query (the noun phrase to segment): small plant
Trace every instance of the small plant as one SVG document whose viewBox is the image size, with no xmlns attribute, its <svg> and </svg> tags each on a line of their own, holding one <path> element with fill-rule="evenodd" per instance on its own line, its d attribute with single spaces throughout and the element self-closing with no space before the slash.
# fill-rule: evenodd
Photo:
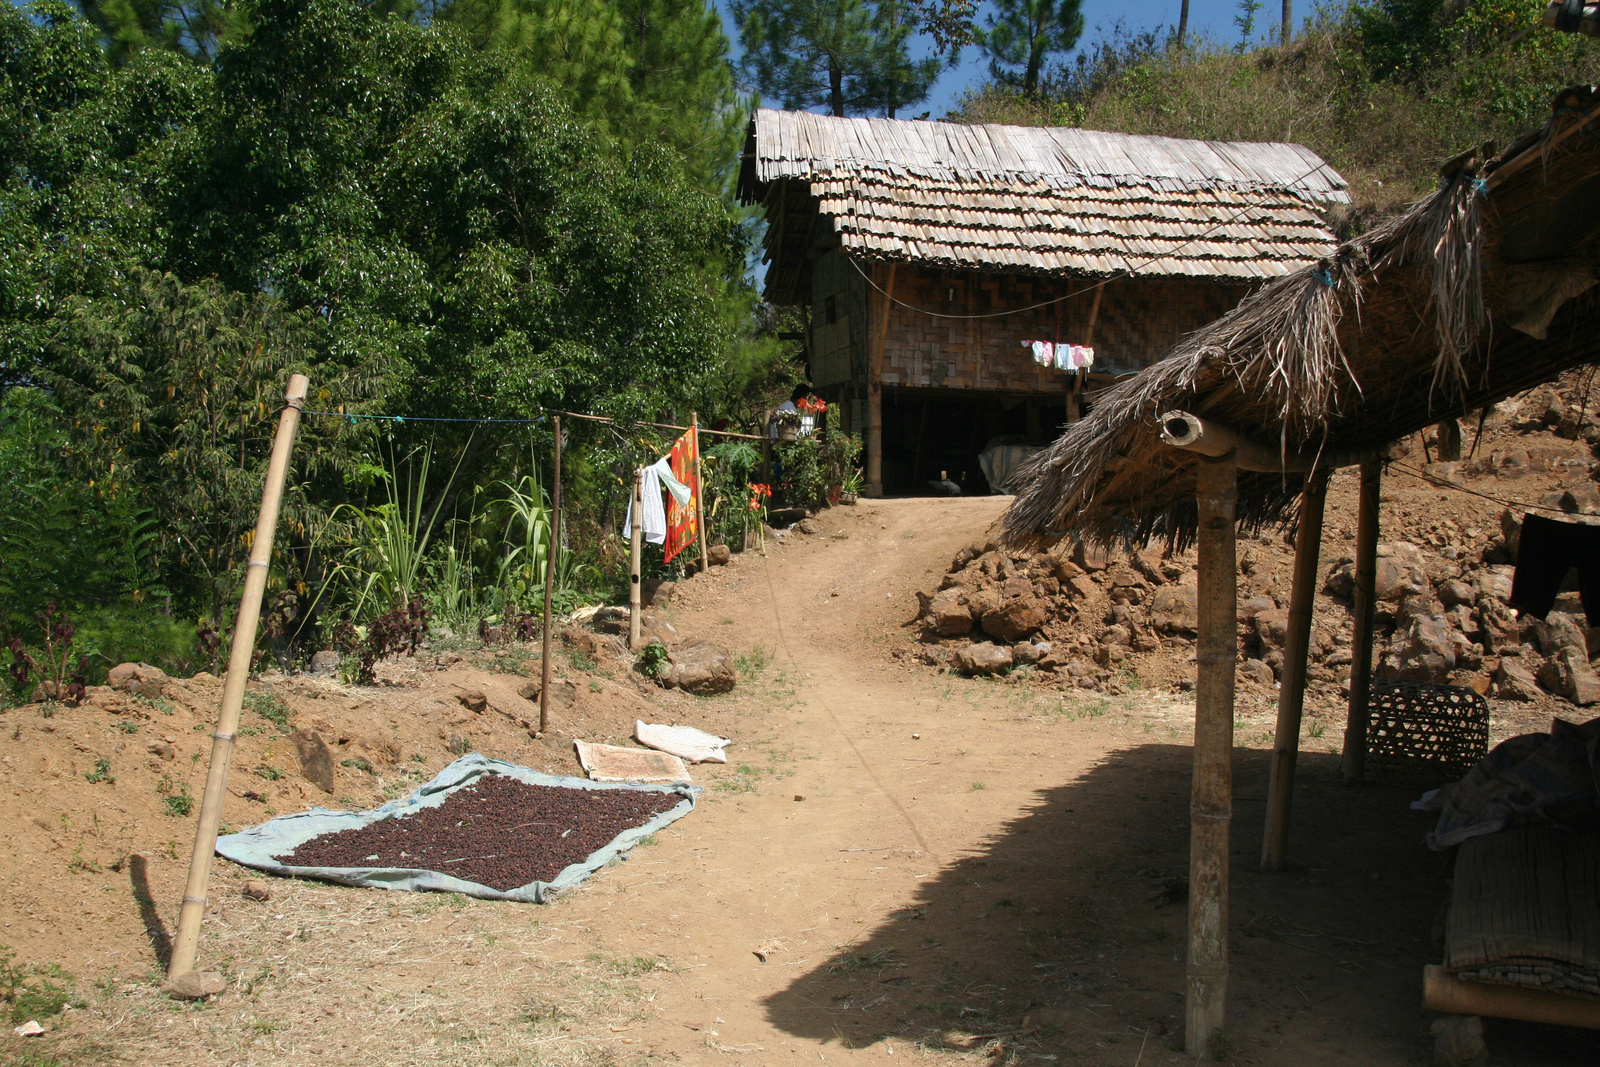
<svg viewBox="0 0 1600 1067">
<path fill-rule="evenodd" d="M 92 784 L 104 783 L 113 784 L 117 781 L 111 773 L 111 762 L 107 757 L 96 760 L 93 771 L 84 775 L 85 779 Z"/>
<path fill-rule="evenodd" d="M 266 765 L 254 768 L 254 773 L 259 777 L 268 781 L 276 781 L 281 780 L 284 776 L 284 772 L 274 766 Z"/>
<path fill-rule="evenodd" d="M 131 721 L 122 721 L 116 724 L 117 729 L 126 734 L 134 734 L 138 732 L 139 728 L 139 724 Z"/>
<path fill-rule="evenodd" d="M 369 761 L 363 758 L 357 757 L 342 760 L 340 764 L 342 766 L 357 769 L 368 774 L 375 774 L 374 769 Z"/>
<path fill-rule="evenodd" d="M 635 665 L 639 672 L 653 678 L 659 678 L 664 670 L 669 660 L 669 653 L 665 645 L 658 641 L 652 641 L 640 652 Z"/>
<path fill-rule="evenodd" d="M 739 676 L 747 681 L 752 681 L 763 673 L 771 661 L 771 654 L 765 647 L 758 645 L 748 652 L 736 654 L 734 658 L 734 664 Z"/>
<path fill-rule="evenodd" d="M 102 869 L 98 863 L 91 859 L 86 859 L 79 848 L 74 854 L 68 865 L 69 870 L 82 873 L 101 873 Z"/>
<path fill-rule="evenodd" d="M 413 753 L 410 758 L 412 762 L 422 763 L 426 763 L 427 757 L 419 753 Z"/>
<path fill-rule="evenodd" d="M 0 1008 L 8 1012 L 11 1026 L 59 1014 L 72 1000 L 67 984 L 71 978 L 57 966 L 29 966 L 16 963 L 14 951 L 0 944 Z"/>
<path fill-rule="evenodd" d="M 984 782 L 978 781 L 972 782 L 970 787 L 972 791 L 981 791 L 987 788 Z"/>
<path fill-rule="evenodd" d="M 332 633 L 334 647 L 343 654 L 356 660 L 356 683 L 364 685 L 376 685 L 375 667 L 383 658 L 403 652 L 413 655 L 426 637 L 429 623 L 429 612 L 422 599 L 417 597 L 375 618 L 367 627 L 365 635 L 348 619 L 342 620 Z"/>
<path fill-rule="evenodd" d="M 193 809 L 193 799 L 186 788 L 182 788 L 178 793 L 169 795 L 164 798 L 164 804 L 168 814 L 177 817 L 187 817 Z"/>
<path fill-rule="evenodd" d="M 243 700 L 245 707 L 271 722 L 282 731 L 287 731 L 289 722 L 290 710 L 284 701 L 273 692 L 259 690 L 247 690 Z"/>
</svg>

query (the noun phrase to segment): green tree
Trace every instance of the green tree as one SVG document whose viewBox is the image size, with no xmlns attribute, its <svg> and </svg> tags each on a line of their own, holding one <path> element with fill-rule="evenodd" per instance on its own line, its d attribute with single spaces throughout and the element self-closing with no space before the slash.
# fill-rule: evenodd
<svg viewBox="0 0 1600 1067">
<path fill-rule="evenodd" d="M 739 25 L 743 50 L 740 69 L 762 97 L 772 99 L 791 109 L 825 107 L 835 116 L 879 111 L 890 116 L 925 99 L 944 64 L 937 58 L 909 59 L 909 43 L 918 28 L 917 9 L 897 0 L 734 0 L 729 10 Z"/>
<path fill-rule="evenodd" d="M 195 0 L 175 3 L 170 0 L 76 0 L 83 14 L 102 34 L 109 57 L 117 64 L 125 63 L 139 50 L 153 46 L 163 47 L 205 60 L 212 58 L 222 41 L 247 29 L 248 24 L 242 6 L 226 0 Z"/>
<path fill-rule="evenodd" d="M 1030 96 L 1036 92 L 1046 60 L 1053 55 L 1064 54 L 1075 46 L 1084 29 L 1081 0 L 994 0 L 994 12 L 986 17 L 984 29 L 975 33 L 976 43 L 990 58 L 990 74 L 997 82 L 1015 87 Z"/>
</svg>

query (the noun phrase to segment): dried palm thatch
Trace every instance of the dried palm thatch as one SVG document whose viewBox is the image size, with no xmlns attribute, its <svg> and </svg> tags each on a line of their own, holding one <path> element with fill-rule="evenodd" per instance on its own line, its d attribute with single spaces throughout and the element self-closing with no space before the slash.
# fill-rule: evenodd
<svg viewBox="0 0 1600 1067">
<path fill-rule="evenodd" d="M 1019 469 L 1012 482 L 1020 494 L 1005 516 L 1006 537 L 1015 544 L 1044 545 L 1070 535 L 1106 542 L 1189 541 L 1195 528 L 1194 455 L 1160 442 L 1155 416 L 1175 408 L 1192 412 L 1296 458 L 1367 452 L 1439 421 L 1465 414 L 1600 357 L 1600 301 L 1593 290 L 1600 261 L 1600 136 L 1588 125 L 1600 112 L 1595 92 L 1569 89 L 1549 124 L 1480 166 L 1474 153 L 1451 162 L 1438 190 L 1397 218 L 1341 245 L 1323 261 L 1266 284 L 1227 315 L 1182 340 L 1164 360 L 1101 394 L 1089 415 Z M 1302 474 L 1240 472 L 1238 514 L 1246 529 L 1284 520 L 1301 486 Z"/>
</svg>

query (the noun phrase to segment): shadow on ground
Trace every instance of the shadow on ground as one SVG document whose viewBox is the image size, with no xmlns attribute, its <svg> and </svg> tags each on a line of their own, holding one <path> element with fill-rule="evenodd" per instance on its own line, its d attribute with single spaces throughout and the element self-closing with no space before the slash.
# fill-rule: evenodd
<svg viewBox="0 0 1600 1067">
<path fill-rule="evenodd" d="M 1190 1062 L 1181 1056 L 1190 748 L 1152 743 L 1121 750 L 1071 784 L 1045 790 L 983 848 L 946 866 L 885 922 L 765 1002 L 771 1022 L 798 1037 L 858 1047 L 895 1035 L 929 1044 L 1047 1062 L 1147 1065 Z M 1269 752 L 1237 751 L 1227 1060 L 1271 1065 L 1423 1064 L 1431 1058 L 1430 1016 L 1420 1005 L 1421 968 L 1437 958 L 1432 932 L 1447 890 L 1443 861 L 1421 845 L 1432 819 L 1407 807 L 1430 781 L 1385 782 L 1350 790 L 1341 783 L 1336 756 L 1302 754 L 1291 843 L 1291 870 L 1270 876 L 1258 870 Z M 1533 1066 L 1600 1062 L 1600 1044 L 1587 1032 L 1490 1023 L 1495 1063 Z"/>
</svg>

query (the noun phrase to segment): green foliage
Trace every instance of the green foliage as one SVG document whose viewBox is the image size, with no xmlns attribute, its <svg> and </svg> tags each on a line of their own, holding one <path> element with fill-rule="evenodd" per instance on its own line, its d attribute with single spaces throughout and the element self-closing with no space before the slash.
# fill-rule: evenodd
<svg viewBox="0 0 1600 1067">
<path fill-rule="evenodd" d="M 114 784 L 116 780 L 115 776 L 111 774 L 111 764 L 109 758 L 101 758 L 96 761 L 93 771 L 85 774 L 85 779 L 92 784 L 104 783 Z"/>
<path fill-rule="evenodd" d="M 186 788 L 182 788 L 178 793 L 168 795 L 163 798 L 164 806 L 168 814 L 177 817 L 187 817 L 193 809 L 193 798 Z"/>
<path fill-rule="evenodd" d="M 7 946 L 0 945 L 0 1001 L 12 1025 L 19 1025 L 31 1019 L 43 1019 L 59 1014 L 73 999 L 70 992 L 71 977 L 54 965 L 45 966 L 20 964 L 15 961 L 15 952 Z"/>
<path fill-rule="evenodd" d="M 996 82 L 1019 89 L 1029 97 L 1036 92 L 1045 63 L 1051 56 L 1068 52 L 1075 46 L 1084 29 L 1081 0 L 994 0 L 984 28 L 974 34 L 976 43 L 990 58 L 989 71 Z"/>
<path fill-rule="evenodd" d="M 908 46 L 917 26 L 917 11 L 901 0 L 733 0 L 729 10 L 740 31 L 742 49 L 741 70 L 762 96 L 780 101 L 786 109 L 825 107 L 835 116 L 880 111 L 890 117 L 925 100 L 943 65 L 936 56 L 912 61 Z"/>
<path fill-rule="evenodd" d="M 814 434 L 789 442 L 780 442 L 775 447 L 777 467 L 780 473 L 778 486 L 784 505 L 812 509 L 826 507 L 828 485 L 821 455 L 821 444 L 818 435 Z"/>
<path fill-rule="evenodd" d="M 405 469 L 392 456 L 385 470 L 378 471 L 387 497 L 383 502 L 363 508 L 345 504 L 334 511 L 324 532 L 342 531 L 347 539 L 340 554 L 343 558 L 330 575 L 330 582 L 342 592 L 351 617 L 361 618 L 370 612 L 382 613 L 411 603 L 420 596 L 425 562 L 439 512 L 428 510 L 426 501 L 432 450 L 424 447 L 407 458 Z M 447 494 L 455 476 L 454 471 L 443 490 Z"/>
<path fill-rule="evenodd" d="M 638 655 L 635 666 L 638 671 L 650 677 L 659 677 L 668 663 L 669 655 L 667 648 L 660 641 L 651 641 Z"/>
<path fill-rule="evenodd" d="M 276 693 L 263 689 L 247 689 L 243 698 L 244 707 L 270 722 L 282 732 L 287 732 L 291 712 L 287 704 Z"/>
</svg>

